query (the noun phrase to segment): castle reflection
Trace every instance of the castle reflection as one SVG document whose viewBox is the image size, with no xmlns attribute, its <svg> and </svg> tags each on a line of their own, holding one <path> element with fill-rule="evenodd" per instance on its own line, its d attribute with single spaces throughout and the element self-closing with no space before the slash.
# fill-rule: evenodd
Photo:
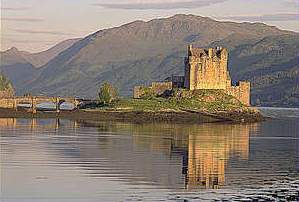
<svg viewBox="0 0 299 202">
<path fill-rule="evenodd" d="M 225 184 L 225 170 L 230 157 L 235 156 L 244 159 L 248 159 L 249 149 L 249 135 L 251 130 L 255 129 L 255 125 L 219 125 L 215 127 L 207 127 L 203 126 L 198 133 L 189 133 L 188 150 L 188 168 L 186 180 L 187 189 L 197 186 L 201 186 L 207 188 L 219 188 Z"/>
<path fill-rule="evenodd" d="M 172 186 L 173 183 L 183 183 L 186 189 L 202 188 L 215 189 L 224 187 L 226 179 L 226 170 L 231 159 L 248 159 L 249 151 L 249 139 L 250 135 L 255 134 L 259 126 L 258 124 L 205 124 L 198 125 L 162 124 L 128 124 L 120 123 L 98 122 L 55 120 L 42 120 L 34 119 L 30 120 L 16 119 L 0 119 L 0 127 L 27 127 L 32 129 L 43 128 L 57 130 L 62 127 L 67 127 L 72 129 L 71 133 L 76 133 L 77 129 L 89 127 L 95 128 L 99 137 L 84 138 L 84 143 L 79 142 L 72 145 L 72 149 L 77 148 L 77 151 L 72 153 L 72 158 L 76 157 L 81 162 L 86 162 L 88 160 L 89 164 L 84 166 L 85 170 L 88 165 L 88 169 L 93 175 L 97 174 L 102 166 L 97 160 L 93 163 L 89 162 L 93 159 L 110 159 L 114 161 L 106 161 L 111 169 L 120 167 L 124 170 L 129 170 L 133 174 L 144 177 L 147 181 L 158 182 L 167 186 Z M 103 134 L 122 134 L 130 136 L 128 139 L 114 138 L 107 136 L 100 137 Z M 162 161 L 169 166 L 160 166 Z M 158 154 L 161 161 L 157 162 Z M 149 154 L 156 155 L 154 159 Z"/>
<path fill-rule="evenodd" d="M 230 124 L 208 124 L 185 126 L 187 125 L 178 125 L 148 124 L 146 125 L 133 125 L 132 132 L 134 136 L 134 144 L 139 146 L 148 147 L 153 151 L 159 150 L 167 153 L 170 155 L 174 153 L 179 153 L 183 156 L 182 163 L 182 172 L 185 177 L 185 187 L 188 189 L 196 188 L 200 187 L 213 189 L 220 188 L 225 185 L 225 171 L 229 160 L 233 157 L 247 160 L 249 153 L 249 138 L 250 134 L 254 134 L 258 127 L 258 124 L 242 124 L 238 125 Z M 152 141 L 144 141 L 143 135 L 145 131 L 149 134 L 157 136 L 164 136 L 166 139 L 154 138 L 150 138 Z"/>
</svg>

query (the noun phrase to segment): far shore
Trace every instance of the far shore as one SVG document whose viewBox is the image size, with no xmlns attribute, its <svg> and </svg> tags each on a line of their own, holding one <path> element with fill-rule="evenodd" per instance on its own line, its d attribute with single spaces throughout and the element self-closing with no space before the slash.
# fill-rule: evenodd
<svg viewBox="0 0 299 202">
<path fill-rule="evenodd" d="M 117 111 L 95 110 L 91 109 L 87 110 L 79 109 L 81 110 L 66 111 L 62 111 L 58 113 L 54 112 L 46 112 L 38 111 L 34 114 L 24 109 L 16 111 L 12 109 L 8 109 L 0 108 L 0 118 L 39 118 L 44 119 L 53 118 L 57 118 L 73 120 L 81 120 L 104 121 L 116 121 L 138 123 L 160 122 L 183 123 L 206 123 L 221 122 L 242 123 L 259 122 L 264 120 L 264 118 L 259 112 L 255 111 L 247 112 L 249 111 L 235 111 L 211 113 L 196 111 Z"/>
</svg>

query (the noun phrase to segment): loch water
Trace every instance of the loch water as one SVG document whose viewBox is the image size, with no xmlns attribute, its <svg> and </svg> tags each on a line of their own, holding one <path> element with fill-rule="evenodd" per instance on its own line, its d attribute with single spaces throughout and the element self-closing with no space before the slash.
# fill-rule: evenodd
<svg viewBox="0 0 299 202">
<path fill-rule="evenodd" d="M 110 122 L 73 121 L 60 119 L 0 119 L 1 173 L 1 202 L 66 202 L 73 201 L 77 202 L 110 201 L 298 201 L 299 177 L 299 168 L 298 109 L 261 108 L 261 111 L 272 119 L 260 123 L 246 124 L 213 123 L 207 124 L 167 124 L 163 123 L 141 124 Z"/>
</svg>

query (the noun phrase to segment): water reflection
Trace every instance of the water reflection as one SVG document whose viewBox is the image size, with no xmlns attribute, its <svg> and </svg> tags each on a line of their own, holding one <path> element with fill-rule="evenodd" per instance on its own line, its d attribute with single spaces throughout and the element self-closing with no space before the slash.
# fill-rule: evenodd
<svg viewBox="0 0 299 202">
<path fill-rule="evenodd" d="M 61 127 L 65 127 L 67 126 L 76 128 L 77 121 L 63 121 L 63 124 L 61 124 L 61 120 L 59 119 L 35 119 L 37 118 L 29 119 L 23 119 L 9 118 L 1 119 L 0 117 L 0 128 L 25 128 L 34 130 L 39 129 L 43 129 L 58 130 L 60 126 Z"/>
<path fill-rule="evenodd" d="M 237 125 L 208 124 L 200 125 L 188 125 L 150 124 L 140 125 L 108 124 L 106 123 L 96 124 L 100 133 L 105 132 L 111 132 L 122 131 L 133 135 L 133 144 L 135 148 L 140 148 L 148 150 L 151 152 L 162 152 L 168 155 L 169 159 L 175 159 L 176 154 L 180 156 L 181 166 L 181 175 L 183 173 L 185 188 L 190 189 L 199 187 L 212 189 L 219 188 L 225 185 L 225 170 L 230 157 L 236 157 L 242 159 L 248 159 L 249 151 L 249 134 L 254 134 L 258 127 L 258 124 L 245 125 L 247 124 Z M 110 148 L 115 149 L 115 142 L 110 142 L 111 144 L 107 143 Z M 81 126 L 91 126 L 91 123 L 81 122 Z M 153 166 L 153 163 L 147 163 L 148 166 Z M 157 175 L 162 170 L 157 170 Z M 180 173 L 174 173 L 174 175 L 178 175 Z M 175 176 L 169 176 L 173 179 Z"/>
<path fill-rule="evenodd" d="M 123 194 L 129 193 L 137 187 L 142 193 L 136 194 L 143 197 L 145 193 L 154 194 L 154 189 L 165 190 L 188 193 L 206 193 L 208 198 L 217 192 L 230 190 L 235 195 L 241 190 L 247 190 L 243 199 L 250 189 L 258 195 L 258 187 L 269 186 L 262 191 L 271 197 L 285 192 L 286 188 L 290 190 L 289 196 L 294 198 L 298 182 L 298 174 L 293 171 L 296 167 L 296 142 L 296 120 L 277 123 L 273 122 L 253 124 L 203 124 L 199 125 L 173 124 L 131 124 L 112 122 L 73 121 L 54 119 L 0 119 L 1 149 L 3 164 L 2 170 L 6 179 L 15 178 L 22 179 L 24 173 L 14 169 L 26 168 L 30 165 L 33 169 L 27 170 L 26 176 L 31 172 L 38 180 L 43 179 L 51 182 L 51 178 L 62 181 L 53 181 L 52 183 L 67 188 L 74 179 L 85 185 L 76 185 L 83 190 L 80 194 L 73 190 L 78 195 L 86 193 L 92 194 L 97 199 L 107 196 L 107 190 L 113 199 L 121 193 L 112 190 L 123 190 Z M 38 189 L 39 194 L 48 194 L 49 187 L 43 188 L 32 183 L 31 192 Z M 48 169 L 42 177 L 35 176 L 45 165 Z M 13 186 L 6 188 L 7 193 L 16 194 Z M 118 182 L 105 190 L 101 185 Z M 67 172 L 63 175 L 57 174 L 60 169 Z M 30 189 L 30 186 L 23 186 L 22 190 Z M 72 170 L 79 170 L 76 174 L 72 175 Z M 20 158 L 14 157 L 18 154 L 22 154 Z M 51 187 L 54 191 L 57 187 Z M 39 155 L 48 154 L 44 157 Z M 88 185 L 93 182 L 93 186 Z M 252 199 L 252 193 L 249 198 Z M 214 192 L 206 192 L 210 190 Z"/>
<path fill-rule="evenodd" d="M 220 125 L 222 126 L 214 127 L 202 126 L 199 131 L 189 133 L 188 150 L 188 169 L 186 183 L 188 188 L 195 187 L 199 185 L 206 188 L 219 188 L 225 185 L 225 170 L 228 162 L 231 156 L 236 156 L 243 159 L 248 159 L 249 149 L 249 133 L 256 129 L 256 125 Z"/>
<path fill-rule="evenodd" d="M 96 128 L 98 136 L 86 137 L 84 142 L 76 142 L 76 145 L 72 144 L 72 153 L 67 148 L 69 147 L 68 142 L 61 142 L 64 146 L 64 155 L 69 155 L 77 157 L 81 162 L 88 162 L 88 166 L 83 166 L 87 176 L 97 177 L 103 175 L 102 170 L 96 159 L 103 158 L 112 160 L 108 166 L 115 169 L 121 166 L 123 173 L 130 173 L 135 175 L 136 183 L 144 180 L 163 185 L 167 187 L 176 186 L 183 184 L 188 190 L 196 188 L 203 188 L 216 189 L 225 186 L 225 171 L 230 159 L 234 157 L 238 159 L 248 159 L 249 151 L 249 138 L 250 134 L 255 134 L 259 124 L 252 124 L 248 125 L 244 124 L 237 125 L 229 124 L 224 125 L 220 124 L 189 125 L 153 124 L 129 124 L 105 122 L 71 121 L 62 121 L 58 119 L 41 120 L 35 119 L 22 120 L 12 119 L 0 119 L 0 127 L 26 127 L 31 130 L 44 129 L 52 129 L 57 132 L 60 128 L 69 127 L 76 133 L 75 128 Z M 118 134 L 122 134 L 133 138 L 112 138 Z M 108 176 L 110 173 L 104 173 Z"/>
</svg>

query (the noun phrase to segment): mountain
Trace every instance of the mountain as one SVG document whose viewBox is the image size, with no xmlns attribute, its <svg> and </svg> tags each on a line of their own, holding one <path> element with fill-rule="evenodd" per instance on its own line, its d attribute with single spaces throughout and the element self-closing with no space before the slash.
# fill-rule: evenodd
<svg viewBox="0 0 299 202">
<path fill-rule="evenodd" d="M 298 35 L 291 35 L 269 36 L 262 39 L 257 43 L 240 46 L 233 50 L 231 54 L 231 59 L 232 75 L 234 79 L 250 80 L 252 83 L 252 100 L 255 105 L 278 106 L 291 106 L 298 107 L 299 103 L 298 70 L 299 36 Z"/>
<path fill-rule="evenodd" d="M 16 47 L 12 47 L 11 49 L 1 52 L 0 53 L 0 61 L 1 61 L 0 65 L 3 66 L 11 65 L 15 64 L 19 64 L 28 63 L 28 62 L 21 51 L 19 51 Z"/>
<path fill-rule="evenodd" d="M 275 27 L 260 23 L 245 23 L 223 22 L 216 21 L 210 18 L 191 15 L 176 15 L 168 18 L 156 19 L 147 22 L 137 21 L 113 28 L 101 30 L 78 41 L 55 57 L 45 65 L 36 70 L 34 78 L 28 78 L 26 84 L 17 90 L 22 93 L 29 92 L 36 94 L 89 97 L 95 97 L 100 84 L 106 81 L 113 83 L 119 90 L 122 95 L 131 96 L 133 85 L 148 84 L 152 81 L 162 80 L 171 74 L 183 74 L 184 66 L 184 58 L 188 44 L 198 47 L 223 46 L 228 48 L 230 53 L 230 62 L 229 66 L 233 80 L 247 79 L 253 82 L 253 92 L 252 103 L 262 105 L 294 106 L 298 104 L 298 84 L 296 79 L 298 75 L 298 64 L 297 60 L 299 33 L 281 30 Z"/>
<path fill-rule="evenodd" d="M 38 73 L 36 69 L 44 65 L 52 59 L 56 57 L 57 55 L 71 46 L 80 39 L 70 39 L 64 41 L 45 51 L 37 53 L 32 53 L 21 51 L 14 47 L 6 51 L 0 52 L 0 71 L 4 73 L 13 83 L 17 94 L 24 94 L 20 89 L 25 85 L 30 82 L 37 77 Z"/>
<path fill-rule="evenodd" d="M 70 39 L 63 41 L 59 43 L 47 50 L 41 52 L 35 53 L 31 53 L 24 51 L 19 51 L 16 47 L 12 47 L 12 48 L 5 51 L 0 52 L 0 56 L 1 60 L 0 66 L 4 66 L 18 64 L 24 64 L 29 63 L 33 65 L 35 67 L 40 67 L 44 65 L 59 54 L 60 53 L 65 50 L 71 46 L 76 42 L 80 40 L 79 38 L 75 39 Z"/>
<path fill-rule="evenodd" d="M 80 40 L 81 39 L 78 38 L 74 39 L 69 39 L 61 42 L 49 49 L 48 50 L 37 53 L 33 53 L 23 52 L 23 54 L 27 61 L 36 67 L 40 67 L 46 64 L 60 53 L 70 47 L 76 42 Z"/>
<path fill-rule="evenodd" d="M 36 68 L 30 63 L 29 63 L 24 55 L 24 52 L 19 51 L 17 48 L 14 47 L 6 51 L 0 53 L 1 62 L 0 65 L 0 72 L 2 72 L 5 76 L 9 78 L 16 90 L 17 95 L 18 94 L 23 93 L 18 90 L 24 86 L 26 82 L 30 81 L 31 79 L 35 78 L 35 72 Z"/>
</svg>

